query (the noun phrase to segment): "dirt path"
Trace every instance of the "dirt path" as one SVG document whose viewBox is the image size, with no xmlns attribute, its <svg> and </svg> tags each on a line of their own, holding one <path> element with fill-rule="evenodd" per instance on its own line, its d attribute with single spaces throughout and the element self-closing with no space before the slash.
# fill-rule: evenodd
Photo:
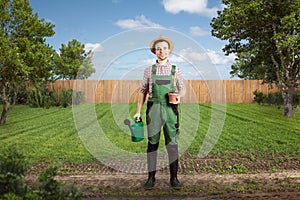
<svg viewBox="0 0 300 200">
<path fill-rule="evenodd" d="M 169 176 L 164 174 L 158 174 L 156 184 L 154 189 L 150 191 L 144 191 L 143 184 L 147 176 L 146 175 L 122 174 L 104 174 L 84 175 L 62 176 L 57 177 L 57 179 L 63 182 L 70 181 L 87 189 L 85 193 L 85 199 L 122 199 L 149 199 L 242 199 L 299 199 L 300 191 L 300 171 L 283 171 L 285 172 L 271 173 L 241 174 L 216 174 L 206 173 L 194 175 L 180 175 L 180 179 L 184 187 L 179 191 L 171 189 L 169 185 Z"/>
<path fill-rule="evenodd" d="M 211 157 L 203 159 L 186 156 L 180 161 L 179 178 L 183 185 L 181 190 L 173 190 L 169 184 L 169 172 L 168 167 L 160 169 L 157 173 L 155 186 L 153 190 L 147 191 L 142 187 L 147 177 L 147 173 L 130 174 L 114 170 L 100 163 L 93 163 L 77 165 L 65 164 L 59 167 L 59 175 L 56 179 L 65 183 L 70 182 L 75 184 L 83 190 L 84 194 L 84 199 L 106 199 L 110 200 L 115 199 L 147 199 L 151 200 L 158 199 L 186 199 L 190 200 L 201 199 L 251 199 L 255 200 L 276 199 L 286 199 L 293 200 L 300 199 L 300 161 L 291 157 L 284 159 L 278 155 L 275 159 L 251 159 L 244 157 L 233 156 L 229 159 Z M 34 183 L 38 175 L 48 164 L 39 164 L 31 168 L 26 175 L 25 179 L 29 182 Z"/>
<path fill-rule="evenodd" d="M 299 199 L 300 193 L 300 170 L 292 170 L 273 173 L 266 173 L 266 172 L 250 174 L 234 174 L 232 173 L 226 174 L 204 173 L 187 175 L 180 174 L 179 177 L 183 185 L 181 191 L 173 190 L 169 184 L 169 175 L 162 171 L 157 173 L 155 186 L 153 190 L 147 191 L 142 187 L 147 177 L 147 174 L 107 173 L 84 174 L 78 175 L 61 175 L 55 178 L 63 183 L 73 183 L 80 187 L 84 192 L 84 199 L 191 199 L 189 200 L 198 199 L 285 199 L 294 200 Z M 33 183 L 38 176 L 27 173 L 26 180 Z"/>
</svg>

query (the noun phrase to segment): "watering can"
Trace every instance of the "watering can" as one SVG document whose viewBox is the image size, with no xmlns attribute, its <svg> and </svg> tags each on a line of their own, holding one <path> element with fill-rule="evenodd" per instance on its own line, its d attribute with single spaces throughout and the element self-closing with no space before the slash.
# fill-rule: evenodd
<svg viewBox="0 0 300 200">
<path fill-rule="evenodd" d="M 144 127 L 143 123 L 141 119 L 140 118 L 138 122 L 136 119 L 135 117 L 132 123 L 129 119 L 125 119 L 124 122 L 125 125 L 128 125 L 129 128 L 131 133 L 131 141 L 136 142 L 142 141 L 144 138 Z"/>
</svg>

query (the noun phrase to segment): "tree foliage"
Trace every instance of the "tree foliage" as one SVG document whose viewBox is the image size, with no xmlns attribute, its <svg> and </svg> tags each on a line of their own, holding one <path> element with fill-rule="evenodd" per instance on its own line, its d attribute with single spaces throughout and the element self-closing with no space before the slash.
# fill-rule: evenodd
<svg viewBox="0 0 300 200">
<path fill-rule="evenodd" d="M 228 42 L 223 49 L 227 56 L 231 53 L 235 53 L 237 57 L 236 61 L 232 66 L 231 74 L 244 79 L 261 79 L 270 84 L 276 84 L 282 92 L 284 103 L 284 116 L 293 116 L 293 97 L 295 88 L 298 87 L 298 83 L 300 71 L 300 0 L 271 0 L 267 1 L 263 0 L 222 0 L 225 6 L 223 10 L 218 12 L 218 16 L 214 18 L 211 23 L 212 29 L 212 35 Z"/>
<path fill-rule="evenodd" d="M 84 49 L 85 46 L 78 41 L 74 39 L 72 41 L 68 42 L 68 44 L 67 45 L 63 44 L 61 46 L 60 51 L 55 60 L 55 74 L 61 79 L 71 80 L 76 79 L 87 79 L 91 74 L 95 72 L 95 70 L 92 66 L 92 55 L 93 55 L 91 51 L 86 52 Z"/>
<path fill-rule="evenodd" d="M 10 106 L 14 104 L 16 96 L 21 87 L 27 79 L 34 83 L 46 82 L 52 77 L 53 67 L 51 63 L 54 54 L 54 50 L 50 46 L 46 44 L 45 37 L 50 37 L 54 34 L 53 30 L 54 26 L 51 22 L 47 22 L 43 19 L 39 19 L 37 14 L 34 14 L 28 0 L 1 0 L 0 3 L 0 52 L 0 70 L 1 78 L 0 87 L 1 93 L 0 97 L 3 103 L 3 109 L 0 124 L 4 124 L 6 121 L 6 116 Z"/>
</svg>

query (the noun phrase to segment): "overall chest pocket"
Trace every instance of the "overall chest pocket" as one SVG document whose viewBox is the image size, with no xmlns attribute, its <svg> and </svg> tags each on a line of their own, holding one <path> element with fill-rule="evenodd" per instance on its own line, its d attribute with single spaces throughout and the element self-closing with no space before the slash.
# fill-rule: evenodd
<svg viewBox="0 0 300 200">
<path fill-rule="evenodd" d="M 171 80 L 156 80 L 155 83 L 159 85 L 167 85 L 171 83 Z"/>
</svg>

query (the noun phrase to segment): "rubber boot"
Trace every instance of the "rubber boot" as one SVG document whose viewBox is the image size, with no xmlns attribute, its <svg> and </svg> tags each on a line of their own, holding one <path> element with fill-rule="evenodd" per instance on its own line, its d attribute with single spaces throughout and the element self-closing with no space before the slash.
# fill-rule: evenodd
<svg viewBox="0 0 300 200">
<path fill-rule="evenodd" d="M 148 190 L 149 190 L 153 188 L 155 184 L 155 174 L 156 172 L 154 171 L 152 172 L 148 172 L 148 178 L 145 184 L 144 183 L 144 188 Z"/>
<path fill-rule="evenodd" d="M 178 145 L 170 145 L 170 144 L 166 146 L 168 154 L 169 159 L 170 177 L 170 182 L 171 186 L 175 189 L 179 189 L 181 188 L 181 184 L 178 179 L 177 176 L 179 163 L 178 165 Z"/>
<path fill-rule="evenodd" d="M 144 185 L 145 189 L 152 189 L 154 187 L 155 181 L 156 168 L 157 160 L 157 154 L 158 144 L 154 144 L 154 145 L 149 142 L 148 141 L 147 158 L 148 175 L 148 179 Z"/>
<path fill-rule="evenodd" d="M 178 167 L 178 160 L 175 160 L 174 162 L 170 164 L 170 182 L 171 186 L 175 189 L 180 189 L 181 187 L 182 186 L 177 177 Z"/>
</svg>

